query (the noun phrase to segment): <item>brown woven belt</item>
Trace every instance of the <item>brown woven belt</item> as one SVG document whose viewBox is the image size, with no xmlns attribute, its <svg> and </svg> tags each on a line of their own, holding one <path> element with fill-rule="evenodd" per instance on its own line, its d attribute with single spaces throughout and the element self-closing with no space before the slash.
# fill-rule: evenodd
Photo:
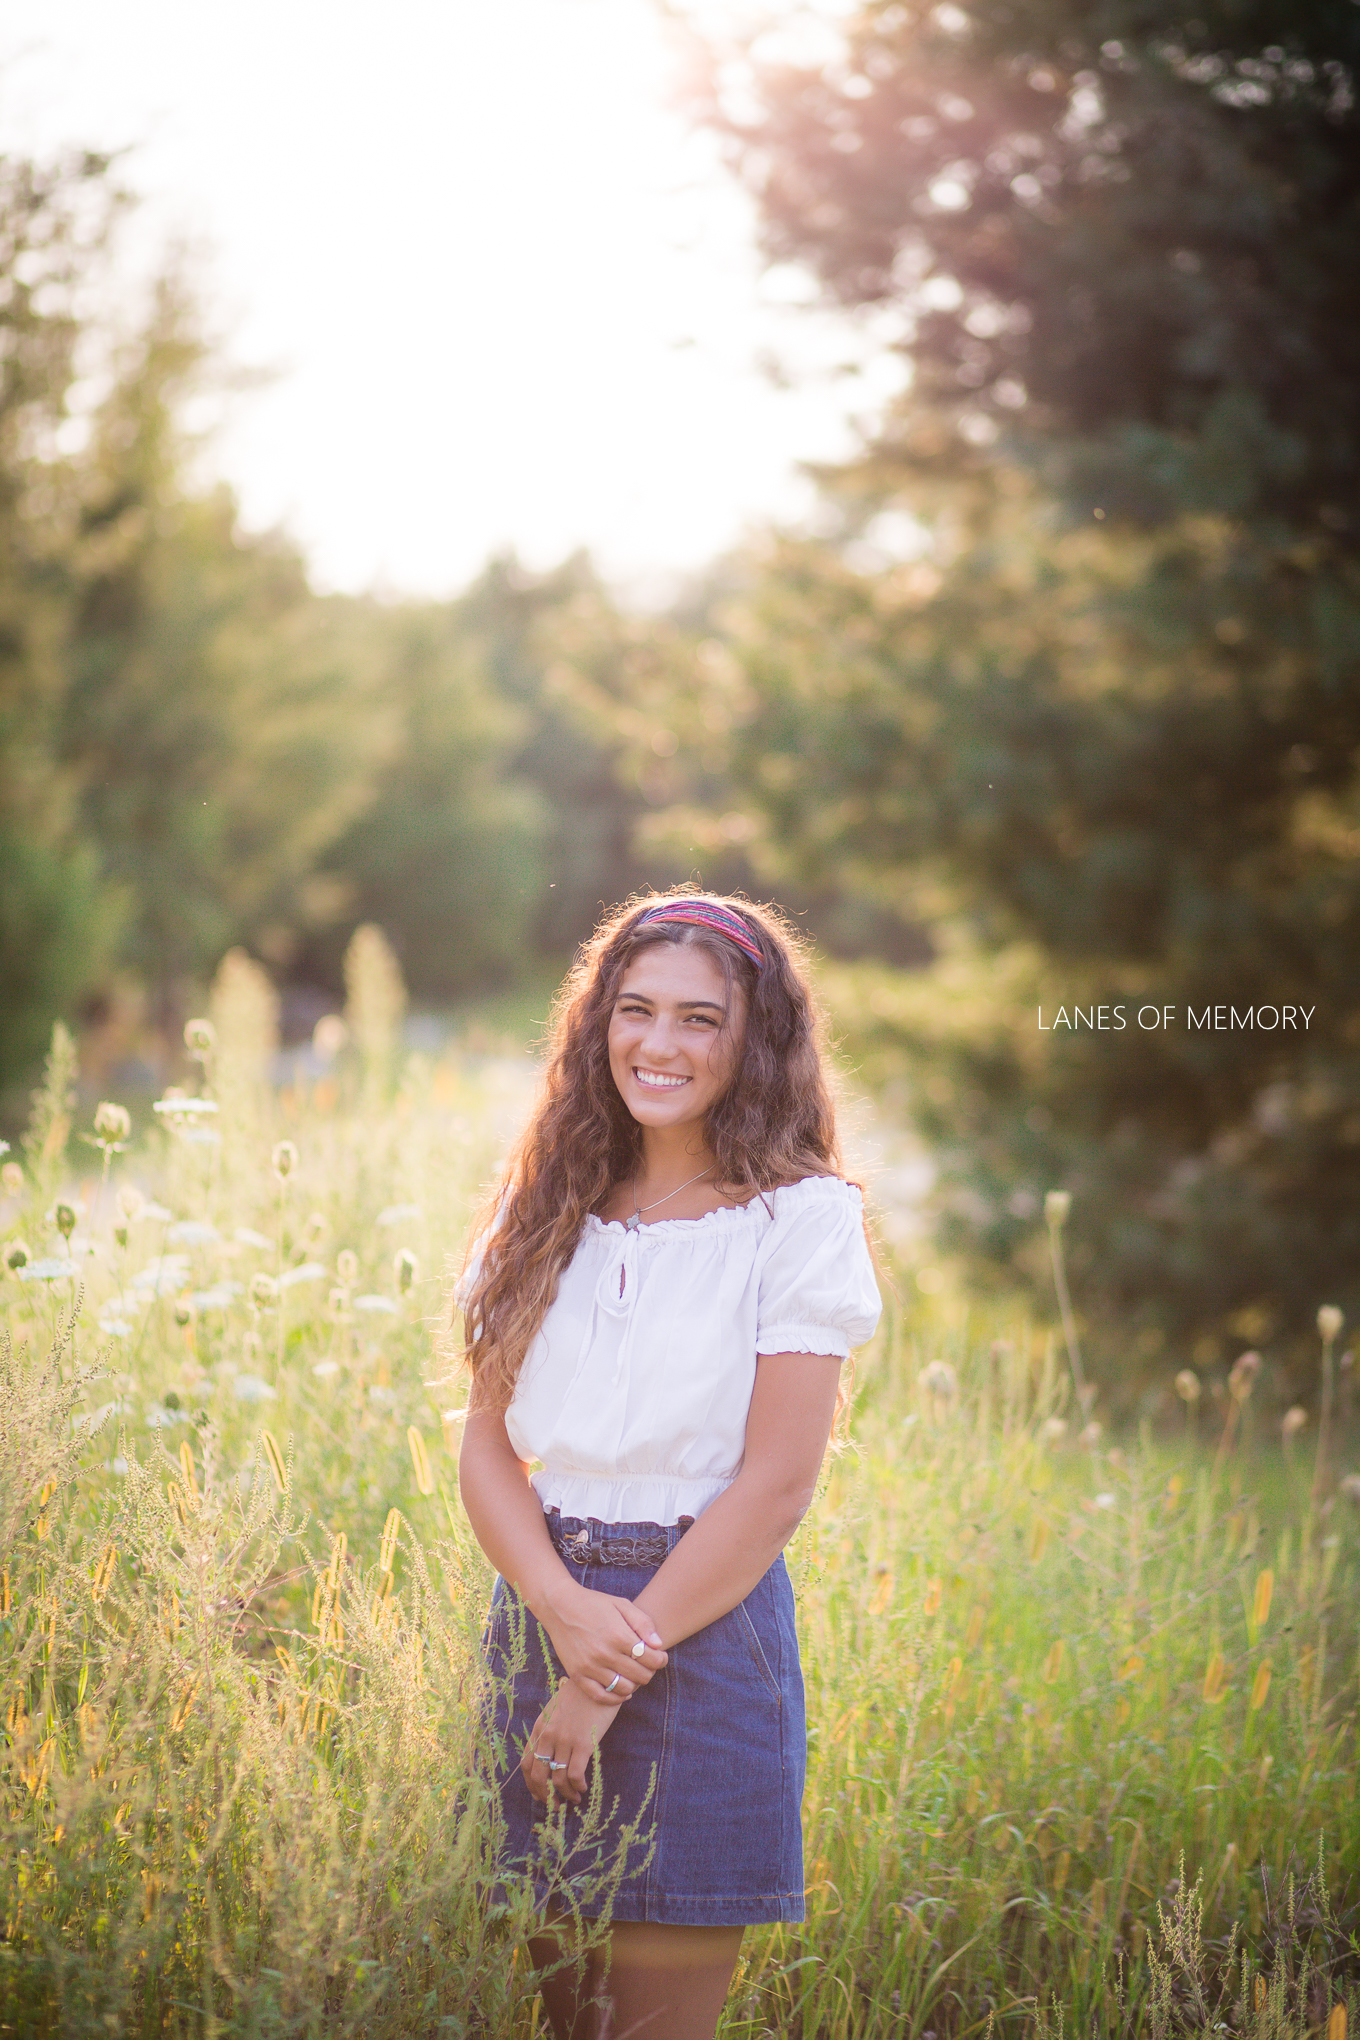
<svg viewBox="0 0 1360 2040">
<path fill-rule="evenodd" d="M 580 1566 L 631 1567 L 659 1564 L 665 1560 L 673 1547 L 665 1530 L 647 1536 L 592 1539 L 588 1530 L 568 1536 L 550 1527 L 550 1535 L 559 1555 L 569 1563 Z M 681 1518 L 677 1526 L 681 1533 L 690 1526 L 693 1518 Z"/>
</svg>

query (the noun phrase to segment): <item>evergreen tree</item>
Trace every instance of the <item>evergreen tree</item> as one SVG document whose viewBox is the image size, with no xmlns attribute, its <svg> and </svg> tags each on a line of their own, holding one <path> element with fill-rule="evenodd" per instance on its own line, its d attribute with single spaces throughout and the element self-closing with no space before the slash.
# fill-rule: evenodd
<svg viewBox="0 0 1360 2040">
<path fill-rule="evenodd" d="M 61 759 L 56 738 L 64 692 L 64 651 L 74 597 L 79 536 L 78 471 L 65 442 L 72 423 L 67 413 L 83 326 L 78 300 L 89 276 L 101 266 L 120 198 L 106 158 L 78 153 L 44 166 L 19 157 L 0 157 L 0 960 L 0 1086 L 38 1059 L 56 1017 L 99 980 L 118 938 L 121 904 L 79 822 L 79 776 Z"/>
<path fill-rule="evenodd" d="M 947 1160 L 947 1236 L 1004 1269 L 1043 1280 L 1034 1224 L 1046 1187 L 1071 1187 L 1077 1288 L 1104 1326 L 1107 1369 L 1174 1348 L 1205 1363 L 1249 1339 L 1301 1354 L 1320 1300 L 1360 1303 L 1360 1043 L 1353 995 L 1360 969 L 1360 531 L 1360 144 L 1354 87 L 1360 20 L 1353 6 L 1207 5 L 1190 22 L 1165 4 L 982 3 L 967 10 L 870 4 L 849 20 L 839 57 L 813 68 L 731 57 L 746 96 L 739 117 L 722 111 L 732 74 L 718 66 L 711 110 L 761 201 L 770 252 L 814 267 L 831 299 L 890 321 L 915 377 L 849 468 L 829 481 L 852 534 L 890 504 L 916 513 L 930 538 L 926 557 L 891 571 L 859 572 L 824 548 L 787 548 L 735 627 L 751 708 L 736 733 L 732 777 L 791 870 L 895 889 L 935 919 L 945 956 L 919 985 L 859 982 L 855 998 L 867 1054 L 914 1073 L 917 1110 Z M 1188 1010 L 1308 1010 L 1309 1028 L 1193 1028 Z M 1054 1012 L 1124 999 L 1126 1031 L 1050 1032 Z M 1175 1025 L 1143 1034 L 1132 1017 L 1142 1002 L 1175 1009 Z"/>
</svg>

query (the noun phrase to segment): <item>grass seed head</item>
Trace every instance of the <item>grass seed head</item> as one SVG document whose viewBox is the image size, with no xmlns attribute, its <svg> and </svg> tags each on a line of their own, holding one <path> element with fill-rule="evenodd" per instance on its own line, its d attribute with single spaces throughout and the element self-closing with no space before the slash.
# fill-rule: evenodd
<svg viewBox="0 0 1360 2040">
<path fill-rule="evenodd" d="M 1214 1704 L 1223 1698 L 1227 1689 L 1225 1660 L 1221 1651 L 1214 1650 L 1210 1655 L 1206 1668 L 1202 1690 L 1202 1697 L 1206 1703 Z"/>
<path fill-rule="evenodd" d="M 404 1248 L 398 1251 L 394 1259 L 394 1271 L 399 1292 L 403 1294 L 407 1294 L 418 1278 L 419 1266 L 417 1258 L 410 1249 Z"/>
<path fill-rule="evenodd" d="M 1064 1190 L 1051 1190 L 1045 1194 L 1044 1211 L 1046 1221 L 1051 1228 L 1056 1231 L 1061 1229 L 1070 1214 L 1071 1202 L 1071 1194 Z"/>
<path fill-rule="evenodd" d="M 1336 1305 L 1323 1305 L 1318 1309 L 1317 1322 L 1319 1331 L 1325 1344 L 1330 1347 L 1338 1336 L 1344 1323 L 1344 1314 Z"/>
<path fill-rule="evenodd" d="M 266 1428 L 262 1433 L 262 1442 L 264 1451 L 279 1490 L 286 1491 L 288 1484 L 287 1472 L 281 1451 L 271 1432 Z"/>
<path fill-rule="evenodd" d="M 282 1140 L 274 1146 L 271 1157 L 271 1165 L 276 1176 L 281 1182 L 287 1179 L 296 1170 L 298 1163 L 298 1151 L 294 1143 L 288 1140 Z"/>
<path fill-rule="evenodd" d="M 184 1045 L 191 1055 L 200 1060 L 211 1052 L 216 1045 L 217 1035 L 213 1022 L 203 1016 L 187 1020 L 184 1030 Z"/>
<path fill-rule="evenodd" d="M 407 1437 L 418 1490 L 423 1495 L 431 1495 L 434 1491 L 434 1480 L 422 1434 L 415 1425 L 409 1425 Z"/>
<path fill-rule="evenodd" d="M 359 1266 L 357 1255 L 350 1249 L 346 1248 L 339 1251 L 336 1260 L 336 1272 L 341 1284 L 347 1287 L 352 1286 L 358 1276 Z"/>
<path fill-rule="evenodd" d="M 1249 1702 L 1249 1710 L 1253 1712 L 1258 1711 L 1264 1704 L 1270 1689 L 1273 1672 L 1272 1661 L 1264 1660 L 1257 1668 L 1251 1691 Z"/>
<path fill-rule="evenodd" d="M 75 1229 L 77 1221 L 76 1211 L 69 1203 L 62 1201 L 55 1205 L 51 1215 L 54 1226 L 68 1242 Z"/>
<path fill-rule="evenodd" d="M 1185 1368 L 1176 1373 L 1174 1385 L 1177 1395 L 1189 1406 L 1198 1402 L 1201 1392 L 1201 1384 L 1198 1376 L 1193 1369 Z"/>
<path fill-rule="evenodd" d="M 1287 1440 L 1293 1437 L 1306 1426 L 1308 1419 L 1307 1411 L 1301 1405 L 1293 1405 L 1284 1415 L 1281 1425 L 1282 1436 Z"/>
<path fill-rule="evenodd" d="M 390 1574 L 393 1570 L 396 1547 L 401 1521 L 400 1512 L 394 1507 L 388 1511 L 381 1542 L 379 1558 L 379 1568 L 381 1573 Z"/>
<path fill-rule="evenodd" d="M 1272 1601 L 1274 1576 L 1271 1568 L 1265 1568 L 1258 1576 L 1254 1594 L 1252 1616 L 1253 1627 L 1260 1629 L 1268 1620 Z"/>
<path fill-rule="evenodd" d="M 141 1191 L 133 1184 L 124 1184 L 119 1189 L 117 1196 L 118 1208 L 126 1220 L 131 1224 L 139 1219 L 145 1207 L 146 1201 Z"/>
</svg>

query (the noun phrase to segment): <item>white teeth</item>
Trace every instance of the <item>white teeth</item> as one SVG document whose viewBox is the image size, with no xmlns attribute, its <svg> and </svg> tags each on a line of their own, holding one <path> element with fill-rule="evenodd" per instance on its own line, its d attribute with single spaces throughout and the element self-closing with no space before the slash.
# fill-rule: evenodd
<svg viewBox="0 0 1360 2040">
<path fill-rule="evenodd" d="M 645 1087 L 654 1088 L 679 1088 L 689 1081 L 688 1077 L 668 1076 L 634 1067 L 633 1073 L 636 1080 Z"/>
</svg>

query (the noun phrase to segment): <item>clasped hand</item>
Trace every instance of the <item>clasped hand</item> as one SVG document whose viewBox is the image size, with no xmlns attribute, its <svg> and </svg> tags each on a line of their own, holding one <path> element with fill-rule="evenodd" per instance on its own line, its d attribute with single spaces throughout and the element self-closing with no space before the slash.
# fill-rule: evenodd
<svg viewBox="0 0 1360 2040">
<path fill-rule="evenodd" d="M 567 1581 L 567 1590 L 543 1619 L 563 1668 L 588 1700 L 616 1705 L 665 1666 L 669 1659 L 650 1617 L 630 1600 L 582 1586 L 578 1581 Z"/>
<path fill-rule="evenodd" d="M 532 1796 L 547 1804 L 554 1792 L 576 1805 L 584 1795 L 589 1758 L 625 1700 L 667 1664 L 669 1658 L 649 1617 L 630 1600 L 583 1587 L 573 1580 L 571 1590 L 553 1610 L 546 1623 L 557 1655 L 568 1675 L 537 1718 L 522 1755 L 521 1768 Z M 640 1656 L 633 1653 L 639 1642 L 643 1646 Z"/>
<path fill-rule="evenodd" d="M 521 1757 L 521 1768 L 531 1795 L 543 1804 L 550 1804 L 554 1793 L 574 1804 L 579 1804 L 586 1790 L 586 1775 L 591 1755 L 623 1704 L 613 1699 L 599 1703 L 587 1697 L 572 1679 L 564 1679 L 535 1722 Z"/>
</svg>

